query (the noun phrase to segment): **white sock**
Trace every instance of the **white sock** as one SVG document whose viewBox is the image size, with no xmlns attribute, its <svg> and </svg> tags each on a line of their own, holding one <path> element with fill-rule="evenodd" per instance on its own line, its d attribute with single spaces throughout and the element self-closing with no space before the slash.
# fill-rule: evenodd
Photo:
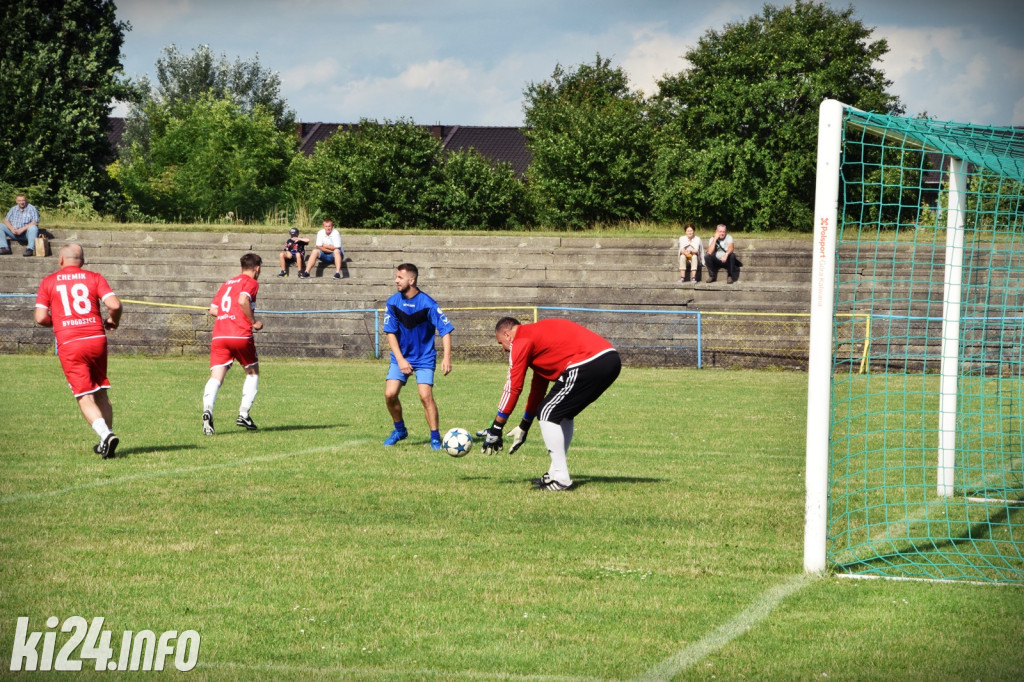
<svg viewBox="0 0 1024 682">
<path fill-rule="evenodd" d="M 564 419 L 561 423 L 563 434 L 565 452 L 567 453 L 572 441 L 574 432 L 574 420 L 570 419 Z"/>
<path fill-rule="evenodd" d="M 204 412 L 213 412 L 214 407 L 217 397 L 221 382 L 211 377 L 206 384 L 203 396 L 203 408 Z"/>
<path fill-rule="evenodd" d="M 101 417 L 93 422 L 91 426 L 100 438 L 101 442 L 112 432 L 106 423 L 104 418 Z"/>
<path fill-rule="evenodd" d="M 561 424 L 540 420 L 540 426 L 543 439 L 551 459 L 551 463 L 548 473 L 551 478 L 566 486 L 572 485 L 572 481 L 567 466 L 567 450 L 572 438 L 573 428 L 573 420 L 564 420 Z"/>
<path fill-rule="evenodd" d="M 243 417 L 248 417 L 250 409 L 255 399 L 258 389 L 258 385 L 259 375 L 253 374 L 247 374 L 243 383 L 242 394 L 242 399 L 239 411 L 239 415 Z"/>
</svg>

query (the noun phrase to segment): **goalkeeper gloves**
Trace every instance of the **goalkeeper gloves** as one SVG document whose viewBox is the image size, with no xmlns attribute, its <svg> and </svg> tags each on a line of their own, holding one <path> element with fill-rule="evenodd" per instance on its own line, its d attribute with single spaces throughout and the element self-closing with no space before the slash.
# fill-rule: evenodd
<svg viewBox="0 0 1024 682">
<path fill-rule="evenodd" d="M 525 415 L 518 427 L 512 430 L 509 435 L 512 441 L 512 445 L 509 449 L 509 455 L 514 454 L 525 442 L 530 428 L 532 424 L 532 417 L 528 419 Z"/>
<path fill-rule="evenodd" d="M 502 430 L 504 426 L 494 421 L 491 426 L 486 429 L 478 431 L 476 435 L 483 439 L 482 453 L 486 455 L 491 455 L 495 454 L 501 450 L 503 446 Z"/>
</svg>

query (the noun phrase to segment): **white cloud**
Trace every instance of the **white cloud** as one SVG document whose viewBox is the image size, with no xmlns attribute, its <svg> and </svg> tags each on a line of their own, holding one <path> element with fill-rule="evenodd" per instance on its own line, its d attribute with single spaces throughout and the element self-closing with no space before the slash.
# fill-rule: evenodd
<svg viewBox="0 0 1024 682">
<path fill-rule="evenodd" d="M 322 109 L 328 110 L 319 120 L 335 122 L 354 122 L 364 117 L 380 120 L 412 119 L 421 124 L 437 123 L 494 126 L 522 125 L 522 92 L 525 86 L 522 61 L 513 56 L 503 60 L 491 68 L 468 65 L 457 59 L 430 60 L 408 64 L 398 73 L 389 77 L 369 77 L 338 82 L 317 95 Z"/>
<path fill-rule="evenodd" d="M 130 109 L 130 104 L 116 99 L 112 99 L 110 102 L 111 110 L 109 114 L 110 118 L 126 118 Z"/>
<path fill-rule="evenodd" d="M 887 40 L 890 52 L 880 61 L 887 76 L 895 82 L 904 80 L 926 69 L 929 65 L 940 53 L 940 49 L 944 46 L 954 44 L 957 40 L 955 29 L 908 29 L 893 27 L 878 28 L 873 37 L 883 37 Z"/>
<path fill-rule="evenodd" d="M 401 87 L 411 90 L 428 90 L 449 89 L 456 90 L 465 87 L 472 76 L 469 69 L 460 61 L 453 59 L 433 60 L 408 66 L 395 80 Z"/>
<path fill-rule="evenodd" d="M 1015 126 L 1024 126 L 1024 96 L 1021 99 L 1017 100 L 1014 106 L 1010 125 Z"/>
<path fill-rule="evenodd" d="M 695 44 L 695 40 L 647 28 L 641 28 L 632 32 L 633 43 L 622 60 L 621 65 L 624 71 L 629 74 L 632 86 L 643 91 L 649 97 L 657 92 L 657 81 L 667 74 L 674 75 L 684 70 L 688 65 L 683 55 Z"/>
<path fill-rule="evenodd" d="M 117 5 L 117 18 L 129 21 L 134 32 L 145 33 L 159 33 L 168 25 L 198 11 L 191 0 L 118 0 Z"/>
<path fill-rule="evenodd" d="M 300 64 L 281 73 L 282 86 L 289 91 L 302 89 L 310 85 L 320 85 L 328 83 L 337 77 L 340 72 L 338 61 L 334 58 L 325 58 L 313 64 Z"/>
<path fill-rule="evenodd" d="M 936 118 L 983 124 L 1006 125 L 1016 118 L 1013 100 L 1006 95 L 1024 92 L 1024 50 L 1001 43 L 968 27 L 944 28 L 919 28 L 879 27 L 874 35 L 887 38 L 891 50 L 882 63 L 884 72 L 893 82 L 892 91 L 900 95 L 911 116 L 925 111 Z"/>
</svg>

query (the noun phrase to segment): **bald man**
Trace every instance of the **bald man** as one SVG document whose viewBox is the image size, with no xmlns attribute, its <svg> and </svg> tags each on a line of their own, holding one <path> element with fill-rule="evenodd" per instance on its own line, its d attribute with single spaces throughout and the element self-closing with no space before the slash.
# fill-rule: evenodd
<svg viewBox="0 0 1024 682">
<path fill-rule="evenodd" d="M 85 263 L 84 252 L 80 245 L 71 243 L 61 248 L 58 255 L 59 270 L 43 279 L 37 292 L 35 318 L 36 324 L 53 328 L 57 345 L 57 352 L 62 368 L 83 416 L 101 440 L 92 450 L 106 459 L 114 458 L 120 440 L 113 432 L 113 409 L 107 394 L 110 385 L 107 375 L 107 341 L 105 331 L 117 329 L 122 311 L 121 304 L 102 275 L 82 268 Z M 107 316 L 102 316 L 101 303 L 106 307 Z"/>
</svg>

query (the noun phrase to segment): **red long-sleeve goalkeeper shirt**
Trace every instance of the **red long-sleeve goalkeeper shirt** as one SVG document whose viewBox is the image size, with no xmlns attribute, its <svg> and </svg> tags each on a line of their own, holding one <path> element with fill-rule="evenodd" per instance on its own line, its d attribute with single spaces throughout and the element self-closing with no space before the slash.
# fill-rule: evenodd
<svg viewBox="0 0 1024 682">
<path fill-rule="evenodd" d="M 568 368 L 588 361 L 614 348 L 607 340 L 594 332 L 572 321 L 563 319 L 547 319 L 530 324 L 523 324 L 518 327 L 510 348 L 510 364 L 508 377 L 499 402 L 498 415 L 506 420 L 515 408 L 523 388 L 527 367 L 534 371 L 525 411 L 533 416 L 550 382 L 556 379 Z"/>
</svg>

